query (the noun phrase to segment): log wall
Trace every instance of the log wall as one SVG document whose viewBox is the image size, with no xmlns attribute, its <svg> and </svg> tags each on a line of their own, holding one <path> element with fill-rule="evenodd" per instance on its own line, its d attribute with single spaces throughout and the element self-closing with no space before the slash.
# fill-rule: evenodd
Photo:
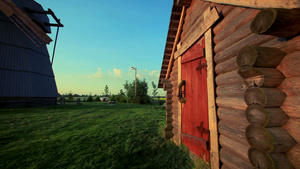
<svg viewBox="0 0 300 169">
<path fill-rule="evenodd" d="M 286 39 L 271 35 L 260 35 L 252 33 L 250 27 L 251 23 L 261 10 L 227 5 L 223 5 L 207 2 L 200 0 L 193 0 L 191 6 L 187 8 L 186 15 L 180 42 L 184 43 L 193 32 L 198 18 L 202 16 L 209 7 L 216 7 L 220 17 L 217 23 L 212 26 L 213 34 L 216 90 L 216 99 L 218 119 L 218 125 L 220 152 L 221 168 L 253 168 L 249 158 L 249 152 L 257 156 L 264 155 L 260 150 L 252 149 L 253 142 L 247 138 L 246 131 L 252 132 L 254 130 L 263 133 L 269 133 L 267 139 L 274 141 L 268 151 L 268 157 L 276 162 L 277 168 L 284 164 L 290 168 L 300 168 L 300 132 L 299 128 L 300 124 L 300 73 L 299 69 L 300 65 L 300 36 L 298 36 Z M 261 66 L 265 61 L 261 63 L 254 63 L 250 67 L 239 70 L 241 67 L 237 61 L 239 52 L 242 48 L 247 46 L 266 47 L 272 47 L 280 50 L 284 53 L 284 57 L 280 54 L 280 58 L 272 63 L 268 66 L 265 65 Z M 178 83 L 178 60 L 176 59 L 173 66 L 170 78 L 172 85 L 172 105 L 173 119 L 172 123 L 175 142 L 180 143 L 180 122 L 178 102 L 176 94 Z M 244 93 L 254 93 L 252 92 L 264 93 L 263 99 L 255 100 L 247 98 L 245 102 Z M 249 72 L 253 74 L 257 73 L 261 75 L 259 78 L 249 79 L 244 78 Z M 263 108 L 258 108 L 251 103 L 260 104 L 264 103 Z M 256 116 L 260 109 L 262 109 L 262 116 Z M 293 146 L 282 144 L 290 141 Z M 254 121 L 260 124 L 250 125 Z M 255 88 L 249 89 L 249 86 L 254 86 Z M 252 118 L 246 117 L 253 114 Z M 268 61 L 273 58 L 267 58 Z M 263 100 L 265 96 L 267 100 Z"/>
<path fill-rule="evenodd" d="M 174 136 L 173 137 L 174 142 L 178 144 L 180 144 L 181 140 L 181 136 L 180 132 L 181 132 L 180 128 L 181 126 L 180 121 L 181 117 L 179 117 L 179 110 L 180 112 L 178 105 L 177 93 L 178 81 L 178 59 L 176 59 L 173 64 L 172 70 L 170 75 L 170 79 L 172 86 L 172 110 L 173 116 L 172 114 L 173 119 L 172 123 Z"/>
<path fill-rule="evenodd" d="M 281 163 L 286 163 L 286 167 L 296 168 L 300 166 L 299 155 L 299 144 L 294 147 L 295 141 L 299 143 L 299 139 L 300 131 L 295 127 L 299 125 L 300 83 L 299 79 L 300 74 L 298 70 L 300 65 L 299 53 L 299 36 L 293 38 L 289 40 L 270 35 L 258 35 L 251 32 L 250 28 L 250 24 L 254 18 L 261 10 L 236 7 L 213 28 L 214 36 L 215 67 L 217 90 L 216 88 L 219 123 L 220 143 L 221 147 L 220 156 L 223 163 L 223 167 L 240 168 L 242 164 L 244 168 L 250 167 L 243 163 L 244 161 L 251 166 L 249 162 L 248 150 L 251 146 L 249 144 L 245 134 L 248 124 L 246 115 L 247 104 L 254 102 L 261 104 L 259 100 L 244 98 L 244 94 L 248 90 L 248 95 L 258 90 L 256 88 L 247 90 L 249 85 L 254 84 L 264 88 L 258 88 L 268 95 L 264 107 L 274 107 L 265 109 L 269 119 L 265 123 L 262 116 L 255 119 L 247 119 L 257 121 L 258 118 L 267 130 L 262 132 L 272 133 L 273 141 L 278 143 L 274 143 L 272 151 L 278 151 L 270 154 L 271 159 L 275 160 L 275 166 L 280 167 Z M 274 64 L 269 62 L 270 65 L 260 65 L 267 62 L 262 60 L 262 63 L 255 63 L 258 68 L 243 68 L 239 74 L 246 76 L 250 74 L 259 72 L 265 78 L 251 79 L 244 79 L 238 75 L 239 64 L 237 56 L 239 51 L 245 46 L 254 46 L 273 47 L 279 49 L 284 52 L 277 54 L 280 55 L 276 61 L 274 57 L 266 60 L 274 59 Z M 230 147 L 228 142 L 224 142 L 224 138 L 230 139 L 232 143 L 243 145 L 247 151 L 240 151 L 241 147 L 234 146 Z M 281 142 L 285 143 L 291 141 L 289 145 L 281 147 Z M 227 160 L 229 152 L 235 160 Z M 250 111 L 252 116 L 255 112 L 253 106 Z M 250 131 L 257 128 L 253 126 L 248 128 Z M 280 161 L 279 156 L 285 160 Z M 275 133 L 269 130 L 276 130 Z M 240 162 L 235 158 L 239 159 L 243 162 Z M 282 57 L 287 53 L 283 60 Z M 287 165 L 291 162 L 293 165 Z M 220 13 L 224 9 L 220 9 Z M 276 126 L 283 126 L 283 128 Z"/>
</svg>

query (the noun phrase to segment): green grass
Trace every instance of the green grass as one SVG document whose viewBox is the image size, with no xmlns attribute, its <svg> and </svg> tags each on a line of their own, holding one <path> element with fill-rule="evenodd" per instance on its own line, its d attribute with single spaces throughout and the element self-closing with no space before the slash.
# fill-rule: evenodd
<svg viewBox="0 0 300 169">
<path fill-rule="evenodd" d="M 15 169 L 20 168 L 40 168 L 44 169 L 53 168 L 67 168 L 82 169 L 86 168 L 123 169 L 134 168 L 138 169 L 145 168 L 162 169 L 183 168 L 191 168 L 193 165 L 185 148 L 177 146 L 173 143 L 164 139 L 161 134 L 165 118 L 165 110 L 158 109 L 151 105 L 121 104 L 85 103 L 82 105 L 64 105 L 52 107 L 19 109 L 0 109 L 0 169 L 9 168 Z"/>
</svg>

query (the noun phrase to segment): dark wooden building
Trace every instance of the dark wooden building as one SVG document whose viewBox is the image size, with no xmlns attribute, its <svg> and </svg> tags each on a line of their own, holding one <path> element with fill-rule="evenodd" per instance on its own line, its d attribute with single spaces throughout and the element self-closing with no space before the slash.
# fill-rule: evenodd
<svg viewBox="0 0 300 169">
<path fill-rule="evenodd" d="M 166 118 L 165 137 L 171 139 L 178 144 L 183 143 L 188 147 L 191 153 L 200 157 L 210 163 L 212 168 L 237 169 L 268 168 L 300 168 L 300 73 L 300 0 L 251 0 L 247 1 L 233 0 L 174 0 L 161 70 L 159 84 L 166 92 Z"/>
<path fill-rule="evenodd" d="M 41 5 L 33 0 L 0 0 L 0 107 L 24 107 L 47 105 L 55 105 L 58 94 L 53 72 L 46 44 L 48 44 L 53 40 L 45 33 L 52 33 L 49 24 L 49 19 Z"/>
</svg>

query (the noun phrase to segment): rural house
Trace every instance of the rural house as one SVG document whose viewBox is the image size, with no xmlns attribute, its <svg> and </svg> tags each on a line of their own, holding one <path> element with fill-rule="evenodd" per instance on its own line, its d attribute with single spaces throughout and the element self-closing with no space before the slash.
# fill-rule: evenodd
<svg viewBox="0 0 300 169">
<path fill-rule="evenodd" d="M 165 137 L 171 139 L 178 144 L 182 143 L 188 147 L 192 155 L 198 156 L 209 162 L 213 169 L 247 169 L 260 168 L 269 169 L 273 168 L 286 169 L 300 168 L 300 38 L 300 0 L 249 0 L 245 1 L 235 0 L 174 0 L 166 42 L 159 82 L 159 86 L 166 91 L 166 118 Z"/>
<path fill-rule="evenodd" d="M 62 27 L 63 26 L 51 10 L 45 11 L 42 6 L 33 0 L 0 0 L 0 82 L 0 107 L 28 107 L 38 105 L 55 105 L 58 94 L 53 72 L 46 44 L 48 44 L 53 40 L 46 34 L 51 32 L 50 26 Z M 57 22 L 57 24 L 50 23 L 47 14 L 52 15 Z"/>
</svg>

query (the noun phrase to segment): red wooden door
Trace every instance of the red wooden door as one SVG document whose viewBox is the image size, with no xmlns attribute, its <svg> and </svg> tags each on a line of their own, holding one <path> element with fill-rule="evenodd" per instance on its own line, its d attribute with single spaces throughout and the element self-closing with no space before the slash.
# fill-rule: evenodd
<svg viewBox="0 0 300 169">
<path fill-rule="evenodd" d="M 206 76 L 207 78 L 206 67 L 206 60 L 204 56 L 204 39 L 201 39 L 191 47 L 182 57 L 181 65 L 182 69 L 182 80 L 186 80 L 185 92 L 186 102 L 182 104 L 182 140 L 185 145 L 195 154 L 200 157 L 204 157 L 209 163 L 209 144 L 208 111 L 207 88 L 207 83 Z"/>
</svg>

